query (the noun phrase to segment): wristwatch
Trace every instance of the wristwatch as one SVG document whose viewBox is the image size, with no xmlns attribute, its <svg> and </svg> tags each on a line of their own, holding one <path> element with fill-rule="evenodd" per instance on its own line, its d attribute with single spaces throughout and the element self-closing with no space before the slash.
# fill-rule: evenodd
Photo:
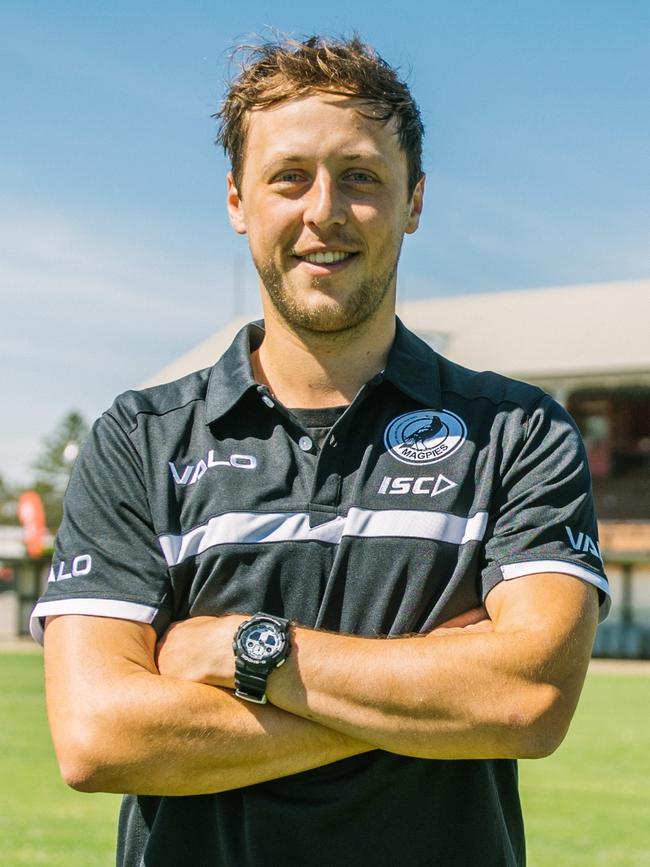
<svg viewBox="0 0 650 867">
<path fill-rule="evenodd" d="M 290 651 L 290 644 L 288 631 L 289 620 L 259 612 L 239 626 L 233 640 L 233 651 L 236 657 L 235 680 L 235 695 L 248 701 L 263 704 L 267 702 L 266 689 L 269 674 L 284 663 Z"/>
</svg>

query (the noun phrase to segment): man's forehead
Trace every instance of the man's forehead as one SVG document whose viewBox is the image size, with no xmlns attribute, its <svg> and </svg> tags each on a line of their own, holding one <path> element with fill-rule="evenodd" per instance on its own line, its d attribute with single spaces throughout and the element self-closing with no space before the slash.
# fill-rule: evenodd
<svg viewBox="0 0 650 867">
<path fill-rule="evenodd" d="M 342 109 L 363 110 L 369 117 L 374 113 L 379 117 L 386 113 L 381 110 L 380 103 L 355 93 L 331 89 L 311 89 L 298 91 L 293 95 L 286 96 L 272 103 L 251 108 L 248 115 L 275 111 L 287 106 L 306 102 L 310 100 L 317 101 Z"/>
<path fill-rule="evenodd" d="M 247 137 L 263 135 L 266 131 L 272 132 L 274 149 L 289 153 L 293 148 L 284 144 L 289 136 L 297 141 L 310 138 L 311 126 L 320 122 L 324 125 L 323 134 L 330 138 L 356 136 L 359 140 L 359 147 L 345 148 L 352 153 L 376 150 L 379 154 L 383 149 L 382 144 L 398 138 L 397 124 L 393 117 L 387 118 L 385 109 L 381 105 L 358 96 L 324 91 L 317 91 L 298 95 L 294 98 L 285 99 L 270 106 L 255 108 L 247 114 Z"/>
</svg>

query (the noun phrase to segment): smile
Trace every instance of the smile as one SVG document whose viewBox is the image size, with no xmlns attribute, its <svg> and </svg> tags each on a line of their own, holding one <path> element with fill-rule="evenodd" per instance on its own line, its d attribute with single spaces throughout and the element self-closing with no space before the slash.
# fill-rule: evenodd
<svg viewBox="0 0 650 867">
<path fill-rule="evenodd" d="M 354 253 L 340 251 L 328 251 L 324 252 L 309 253 L 304 255 L 293 254 L 299 258 L 313 264 L 333 264 L 341 262 L 357 254 Z"/>
</svg>

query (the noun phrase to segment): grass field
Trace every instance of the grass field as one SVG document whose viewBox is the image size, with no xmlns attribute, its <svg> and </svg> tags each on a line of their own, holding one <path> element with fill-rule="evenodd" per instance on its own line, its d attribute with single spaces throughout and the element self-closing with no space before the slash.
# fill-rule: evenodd
<svg viewBox="0 0 650 867">
<path fill-rule="evenodd" d="M 646 867 L 650 862 L 650 677 L 592 673 L 588 679 L 572 729 L 561 749 L 547 760 L 521 762 L 521 785 L 527 831 L 530 867 Z M 42 696 L 41 655 L 32 653 L 4 653 L 0 655 L 0 864 L 4 867 L 109 867 L 114 864 L 114 836 L 119 797 L 81 794 L 68 790 L 58 775 L 47 730 Z"/>
</svg>

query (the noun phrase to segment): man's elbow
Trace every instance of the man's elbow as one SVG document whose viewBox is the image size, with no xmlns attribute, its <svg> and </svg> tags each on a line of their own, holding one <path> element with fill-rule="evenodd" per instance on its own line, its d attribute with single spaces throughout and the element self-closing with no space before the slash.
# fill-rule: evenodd
<svg viewBox="0 0 650 867">
<path fill-rule="evenodd" d="M 80 792 L 121 792 L 119 777 L 124 770 L 120 766 L 113 747 L 118 734 L 99 731 L 97 726 L 90 719 L 78 722 L 63 734 L 55 738 L 55 749 L 60 772 L 65 784 Z"/>
<path fill-rule="evenodd" d="M 58 753 L 59 770 L 64 781 L 68 786 L 77 791 L 90 793 L 95 792 L 109 791 L 105 779 L 106 766 L 94 756 L 66 749 Z"/>
<path fill-rule="evenodd" d="M 514 740 L 512 753 L 514 758 L 521 759 L 538 759 L 548 757 L 556 751 L 564 739 L 567 729 L 560 730 L 557 726 L 539 726 L 529 727 L 529 728 Z"/>
<path fill-rule="evenodd" d="M 110 790 L 103 781 L 98 767 L 89 762 L 60 760 L 59 765 L 62 778 L 67 785 L 76 791 L 88 793 L 105 792 Z"/>
<path fill-rule="evenodd" d="M 507 738 L 511 746 L 512 757 L 523 759 L 535 759 L 547 757 L 557 750 L 566 736 L 576 703 L 569 702 L 560 689 L 548 684 L 536 685 L 532 694 L 522 699 L 516 707 L 511 707 L 505 723 Z"/>
</svg>

